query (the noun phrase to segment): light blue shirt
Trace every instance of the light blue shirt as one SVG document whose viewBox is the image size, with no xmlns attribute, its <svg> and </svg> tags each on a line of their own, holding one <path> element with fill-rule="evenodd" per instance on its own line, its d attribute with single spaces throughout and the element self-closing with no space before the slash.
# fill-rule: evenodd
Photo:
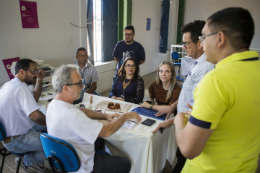
<svg viewBox="0 0 260 173">
<path fill-rule="evenodd" d="M 95 66 L 90 63 L 86 63 L 85 67 L 82 69 L 79 65 L 77 61 L 76 65 L 78 65 L 79 69 L 79 73 L 81 77 L 81 78 L 86 84 L 86 89 L 87 89 L 91 88 L 92 84 L 92 82 L 97 82 L 99 81 L 98 76 L 98 74 L 96 70 Z"/>
<path fill-rule="evenodd" d="M 193 94 L 195 89 L 197 85 L 204 76 L 205 75 L 214 68 L 214 64 L 211 63 L 205 60 L 205 54 L 202 54 L 194 63 L 191 67 L 190 71 L 189 71 L 186 79 L 184 83 L 178 100 L 177 111 L 178 112 L 183 112 L 189 110 L 187 103 L 189 103 L 192 107 L 194 103 L 194 99 Z"/>
</svg>

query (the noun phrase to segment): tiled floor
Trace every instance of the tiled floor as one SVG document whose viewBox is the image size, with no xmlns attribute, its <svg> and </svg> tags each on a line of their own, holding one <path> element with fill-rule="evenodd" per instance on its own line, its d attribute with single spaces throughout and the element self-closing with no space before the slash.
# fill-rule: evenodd
<svg viewBox="0 0 260 173">
<path fill-rule="evenodd" d="M 5 162 L 4 166 L 3 173 L 14 173 L 16 169 L 17 164 L 16 166 L 15 160 L 16 156 L 12 154 L 5 158 Z M 148 87 L 149 89 L 150 84 L 154 81 L 155 81 L 156 72 L 152 72 L 154 73 L 151 73 L 142 77 L 144 81 L 145 87 L 145 95 L 144 100 L 149 100 Z M 163 173 L 171 173 L 173 169 L 170 165 L 168 161 L 166 161 L 165 167 L 163 171 Z M 102 93 L 100 94 L 103 96 L 108 96 L 110 91 L 111 90 L 109 90 Z M 19 173 L 25 173 L 25 172 L 21 167 Z M 45 164 L 48 168 L 49 166 L 49 165 L 47 161 L 45 161 Z M 256 173 L 260 173 L 260 167 L 259 167 Z M 3 146 L 1 142 L 0 143 L 0 148 L 3 148 Z M 2 160 L 2 157 L 0 154 L 0 164 Z M 177 83 L 181 85 L 182 84 L 179 80 Z M 260 160 L 259 158 L 258 165 L 260 165 Z"/>
</svg>

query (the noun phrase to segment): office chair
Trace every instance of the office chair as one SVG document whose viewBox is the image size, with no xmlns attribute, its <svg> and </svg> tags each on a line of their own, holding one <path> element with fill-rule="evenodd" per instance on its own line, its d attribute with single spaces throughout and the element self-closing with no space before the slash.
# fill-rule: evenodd
<svg viewBox="0 0 260 173">
<path fill-rule="evenodd" d="M 72 145 L 65 141 L 51 136 L 45 133 L 44 133 L 40 135 L 40 138 L 45 155 L 51 167 L 52 173 L 56 173 L 54 168 L 58 169 L 61 173 L 73 172 L 78 171 L 81 165 L 80 166 L 81 163 L 78 155 L 76 151 Z"/>
<path fill-rule="evenodd" d="M 2 160 L 0 171 L 0 173 L 2 173 L 3 168 L 5 159 L 5 156 L 7 156 L 11 154 L 14 154 L 18 156 L 19 158 L 18 165 L 17 163 L 16 173 L 20 172 L 19 171 L 20 165 L 22 158 L 25 154 L 29 153 L 30 152 L 22 153 L 16 153 L 8 151 L 10 152 L 8 153 L 6 153 L 7 149 L 6 148 L 2 148 L 1 150 L 0 148 L 0 152 L 3 157 Z M 0 140 L 2 140 L 6 138 L 6 132 L 4 127 L 2 123 L 0 121 Z M 3 151 L 4 153 L 1 152 Z"/>
<path fill-rule="evenodd" d="M 172 52 L 171 56 L 172 54 L 172 58 L 174 66 L 179 66 L 178 74 L 176 74 L 176 78 L 179 80 L 183 81 L 185 80 L 181 77 L 180 76 L 181 63 L 176 63 L 174 62 L 180 58 L 180 57 L 178 52 L 174 51 L 175 52 Z"/>
</svg>

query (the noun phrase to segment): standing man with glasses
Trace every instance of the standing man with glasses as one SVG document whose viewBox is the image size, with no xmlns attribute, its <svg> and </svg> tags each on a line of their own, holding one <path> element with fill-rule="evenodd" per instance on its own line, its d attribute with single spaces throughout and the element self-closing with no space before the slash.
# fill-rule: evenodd
<svg viewBox="0 0 260 173">
<path fill-rule="evenodd" d="M 138 62 L 140 66 L 142 64 L 145 62 L 145 52 L 143 46 L 139 43 L 134 40 L 135 32 L 134 27 L 131 25 L 127 25 L 124 30 L 124 34 L 125 40 L 119 41 L 116 45 L 115 47 L 112 55 L 117 62 L 117 67 L 115 75 L 112 82 L 112 89 L 118 75 L 120 75 L 121 69 L 120 68 L 126 58 L 134 57 Z"/>
<path fill-rule="evenodd" d="M 202 31 L 202 35 L 200 38 L 206 56 L 206 60 L 216 65 L 215 69 L 207 74 L 198 85 L 194 93 L 194 103 L 193 110 L 187 113 L 191 115 L 187 119 L 184 113 L 178 113 L 174 120 L 159 124 L 155 131 L 160 127 L 167 128 L 174 124 L 175 126 L 176 140 L 180 149 L 184 156 L 188 158 L 181 173 L 188 173 L 193 172 L 200 173 L 204 173 L 208 172 L 213 173 L 225 172 L 230 173 L 255 173 L 260 150 L 260 118 L 259 114 L 260 100 L 260 94 L 259 90 L 260 82 L 260 63 L 258 51 L 249 51 L 249 47 L 253 38 L 254 32 L 254 21 L 248 10 L 241 8 L 226 8 L 215 13 L 209 17 Z"/>
<path fill-rule="evenodd" d="M 44 166 L 43 161 L 46 160 L 39 137 L 42 132 L 46 132 L 46 128 L 45 115 L 40 111 L 40 107 L 37 103 L 41 94 L 42 86 L 42 81 L 45 76 L 45 72 L 41 69 L 38 69 L 37 64 L 33 61 L 29 59 L 22 59 L 17 62 L 15 68 L 15 78 L 10 81 L 6 82 L 0 90 L 0 96 L 1 100 L 0 105 L 0 121 L 3 125 L 5 129 L 7 137 L 2 141 L 3 145 L 10 151 L 17 153 L 21 153 L 30 152 L 24 156 L 21 163 L 21 167 L 27 171 L 33 171 L 37 170 L 43 172 L 48 171 Z M 29 85 L 35 85 L 34 89 L 32 92 L 29 87 Z M 17 163 L 19 159 L 18 157 L 15 160 Z"/>
<path fill-rule="evenodd" d="M 79 61 L 75 64 L 79 67 L 79 72 L 82 80 L 85 84 L 86 83 L 85 91 L 88 93 L 92 93 L 93 94 L 101 96 L 95 91 L 97 88 L 97 82 L 99 81 L 97 72 L 95 68 L 95 66 L 88 62 L 88 55 L 86 49 L 83 47 L 82 47 L 78 49 L 76 53 L 76 59 Z"/>
<path fill-rule="evenodd" d="M 188 104 L 193 106 L 194 102 L 193 95 L 195 89 L 198 84 L 204 76 L 206 74 L 214 68 L 214 64 L 207 61 L 206 60 L 202 45 L 198 37 L 201 36 L 201 32 L 205 24 L 205 21 L 196 20 L 181 27 L 181 32 L 183 35 L 183 49 L 185 49 L 188 56 L 194 59 L 194 63 L 189 71 L 186 79 L 184 83 L 179 97 L 177 102 L 169 107 L 158 112 L 155 116 L 159 116 L 166 113 L 168 116 L 175 111 L 176 107 L 178 112 L 183 112 L 189 110 Z M 182 169 L 185 163 L 186 159 L 182 154 L 178 147 L 176 154 L 177 158 L 177 163 L 172 173 L 179 173 Z"/>
</svg>

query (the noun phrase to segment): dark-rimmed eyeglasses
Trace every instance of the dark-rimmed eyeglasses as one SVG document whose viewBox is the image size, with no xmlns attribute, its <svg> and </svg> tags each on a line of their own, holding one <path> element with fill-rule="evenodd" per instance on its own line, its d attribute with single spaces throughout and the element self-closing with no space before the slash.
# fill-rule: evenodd
<svg viewBox="0 0 260 173">
<path fill-rule="evenodd" d="M 135 65 L 131 65 L 127 64 L 128 65 L 124 65 L 129 68 L 131 67 L 134 68 L 137 67 Z"/>
<path fill-rule="evenodd" d="M 29 71 L 33 74 L 37 74 L 38 72 L 38 70 L 34 70 L 24 69 L 22 70 Z"/>
<path fill-rule="evenodd" d="M 66 84 L 65 85 L 69 86 L 74 85 L 78 85 L 82 87 L 83 87 L 84 83 L 83 85 L 83 82 L 77 82 L 79 83 Z"/>
<path fill-rule="evenodd" d="M 229 31 L 225 30 L 221 31 L 223 30 L 219 30 L 219 31 L 214 32 L 206 35 L 200 36 L 199 37 L 200 42 L 203 42 L 206 38 L 207 37 L 211 35 L 217 34 L 218 32 L 222 31 L 224 33 L 229 33 Z"/>
<path fill-rule="evenodd" d="M 188 45 L 193 42 L 183 42 L 183 46 L 187 49 L 187 45 Z"/>
<path fill-rule="evenodd" d="M 134 34 L 123 34 L 127 37 L 128 36 L 132 37 Z"/>
</svg>

